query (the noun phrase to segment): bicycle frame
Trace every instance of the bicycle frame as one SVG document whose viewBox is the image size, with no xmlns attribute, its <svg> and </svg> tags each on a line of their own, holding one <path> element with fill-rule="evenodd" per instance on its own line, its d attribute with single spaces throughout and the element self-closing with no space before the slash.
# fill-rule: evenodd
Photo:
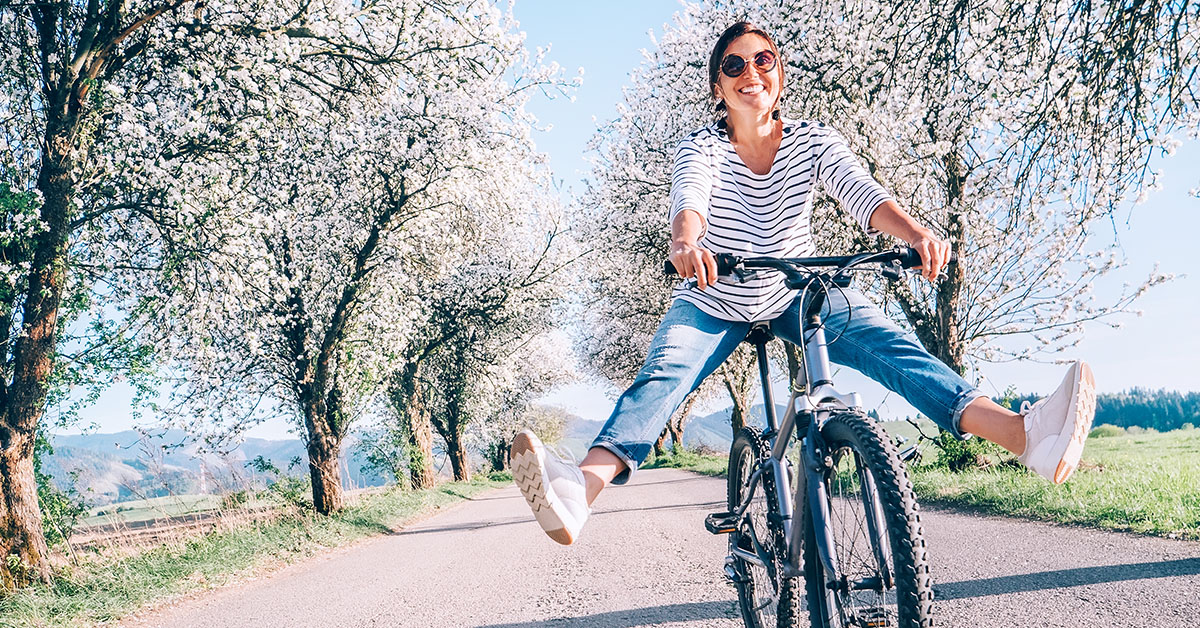
<svg viewBox="0 0 1200 628">
<path fill-rule="evenodd" d="M 815 542 L 830 586 L 838 580 L 831 527 L 828 520 L 830 505 L 822 475 L 825 468 L 825 444 L 819 430 L 834 411 L 862 408 L 859 393 L 842 394 L 833 387 L 825 331 L 819 314 L 826 298 L 825 282 L 818 281 L 805 310 L 804 343 L 802 347 L 803 387 L 792 391 L 783 420 L 777 418 L 770 385 L 770 375 L 765 346 L 773 337 L 764 325 L 756 325 L 747 336 L 747 341 L 755 345 L 764 397 L 766 428 L 761 436 L 771 449 L 771 455 L 755 471 L 749 482 L 750 487 L 734 514 L 741 519 L 761 484 L 758 480 L 762 473 L 771 473 L 775 481 L 776 493 L 768 498 L 777 500 L 788 553 L 783 569 L 785 578 L 802 576 L 799 549 L 802 543 L 803 524 L 795 519 L 795 504 L 803 499 L 808 502 L 816 530 L 821 531 Z M 785 460 L 789 442 L 801 419 L 807 423 L 801 447 L 801 462 L 805 481 L 793 491 Z M 868 522 L 872 536 L 878 538 L 882 516 L 870 482 L 866 482 L 867 490 L 864 499 L 871 513 Z M 874 547 L 874 554 L 882 568 L 888 563 L 881 547 Z M 774 566 L 762 557 L 742 556 L 752 559 L 773 571 Z M 758 539 L 753 539 L 756 551 L 762 546 Z"/>
</svg>

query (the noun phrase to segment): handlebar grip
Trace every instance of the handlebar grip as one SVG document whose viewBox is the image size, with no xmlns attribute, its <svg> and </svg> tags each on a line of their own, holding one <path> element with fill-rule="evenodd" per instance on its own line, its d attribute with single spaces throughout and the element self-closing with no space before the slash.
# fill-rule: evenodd
<svg viewBox="0 0 1200 628">
<path fill-rule="evenodd" d="M 903 268 L 914 268 L 919 267 L 923 264 L 920 255 L 915 248 L 905 247 L 900 254 L 899 262 Z M 957 263 L 958 259 L 956 253 L 951 252 L 949 263 Z"/>
<path fill-rule="evenodd" d="M 726 253 L 718 253 L 714 255 L 717 266 L 719 276 L 726 276 L 732 273 L 733 269 L 741 262 L 741 259 L 734 255 Z M 669 259 L 663 262 L 664 273 L 669 276 L 678 274 L 677 270 Z"/>
</svg>

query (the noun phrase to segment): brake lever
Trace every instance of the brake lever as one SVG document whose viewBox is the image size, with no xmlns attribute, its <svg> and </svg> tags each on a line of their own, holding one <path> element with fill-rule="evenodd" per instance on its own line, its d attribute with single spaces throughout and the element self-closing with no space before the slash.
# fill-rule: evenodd
<svg viewBox="0 0 1200 628">
<path fill-rule="evenodd" d="M 731 270 L 731 274 L 729 276 L 735 279 L 737 283 L 742 284 L 757 276 L 758 272 L 755 270 L 751 270 L 740 266 L 736 266 Z"/>
</svg>

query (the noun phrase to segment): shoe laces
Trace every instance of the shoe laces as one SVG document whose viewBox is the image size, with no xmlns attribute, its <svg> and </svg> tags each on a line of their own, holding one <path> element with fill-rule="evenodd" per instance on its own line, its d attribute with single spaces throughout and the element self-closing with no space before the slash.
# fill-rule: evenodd
<svg viewBox="0 0 1200 628">
<path fill-rule="evenodd" d="M 546 450 L 556 456 L 561 461 L 567 462 L 577 467 L 579 466 L 577 458 L 573 451 L 560 444 L 554 445 L 545 445 Z"/>
<path fill-rule="evenodd" d="M 1022 402 L 1021 408 L 1019 413 L 1022 417 L 1026 415 L 1031 411 L 1032 411 L 1036 404 L 1032 404 L 1027 400 Z"/>
</svg>

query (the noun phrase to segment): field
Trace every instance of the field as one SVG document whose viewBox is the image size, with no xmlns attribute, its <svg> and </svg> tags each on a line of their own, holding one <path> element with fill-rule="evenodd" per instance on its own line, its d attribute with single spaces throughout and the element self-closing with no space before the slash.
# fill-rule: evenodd
<svg viewBox="0 0 1200 628">
<path fill-rule="evenodd" d="M 1089 438 L 1080 469 L 1062 486 L 1053 486 L 1023 469 L 1002 468 L 955 473 L 929 468 L 916 468 L 913 478 L 919 497 L 927 503 L 941 503 L 970 506 L 994 513 L 1015 515 L 1179 538 L 1200 539 L 1200 430 L 1193 429 L 1159 433 L 1153 432 Z"/>
<path fill-rule="evenodd" d="M 122 523 L 126 524 L 162 518 L 173 517 L 216 509 L 221 506 L 221 497 L 217 495 L 180 495 L 128 501 L 92 508 L 87 516 L 80 521 L 81 526 L 111 525 Z"/>
<path fill-rule="evenodd" d="M 386 533 L 448 505 L 498 487 L 511 485 L 511 475 L 497 474 L 492 477 L 481 475 L 469 482 L 445 483 L 434 489 L 404 492 L 398 491 L 368 492 L 349 498 L 346 510 L 327 518 L 305 510 L 284 509 L 273 520 L 246 522 L 236 516 L 213 532 L 183 535 L 168 543 L 156 542 L 140 547 L 92 548 L 71 553 L 70 562 L 59 567 L 51 585 L 36 585 L 0 599 L 0 628 L 23 626 L 88 626 L 115 621 L 142 605 L 207 588 L 219 587 L 327 549 L 341 546 L 369 536 Z M 143 505 L 154 511 L 160 504 Z"/>
<path fill-rule="evenodd" d="M 1017 516 L 1183 539 L 1200 539 L 1200 429 L 1165 432 L 1124 433 L 1116 429 L 1117 435 L 1089 438 L 1081 466 L 1066 484 L 1054 486 L 1021 467 L 1009 464 L 954 473 L 930 464 L 937 455 L 933 444 L 923 445 L 923 462 L 912 466 L 909 471 L 921 503 L 970 508 L 996 514 Z M 656 459 L 645 466 L 688 468 L 711 475 L 722 473 L 727 462 L 724 456 L 701 456 L 689 451 Z M 883 424 L 890 433 L 915 438 L 916 430 L 905 422 Z M 926 434 L 933 435 L 935 430 L 925 429 Z"/>
</svg>

